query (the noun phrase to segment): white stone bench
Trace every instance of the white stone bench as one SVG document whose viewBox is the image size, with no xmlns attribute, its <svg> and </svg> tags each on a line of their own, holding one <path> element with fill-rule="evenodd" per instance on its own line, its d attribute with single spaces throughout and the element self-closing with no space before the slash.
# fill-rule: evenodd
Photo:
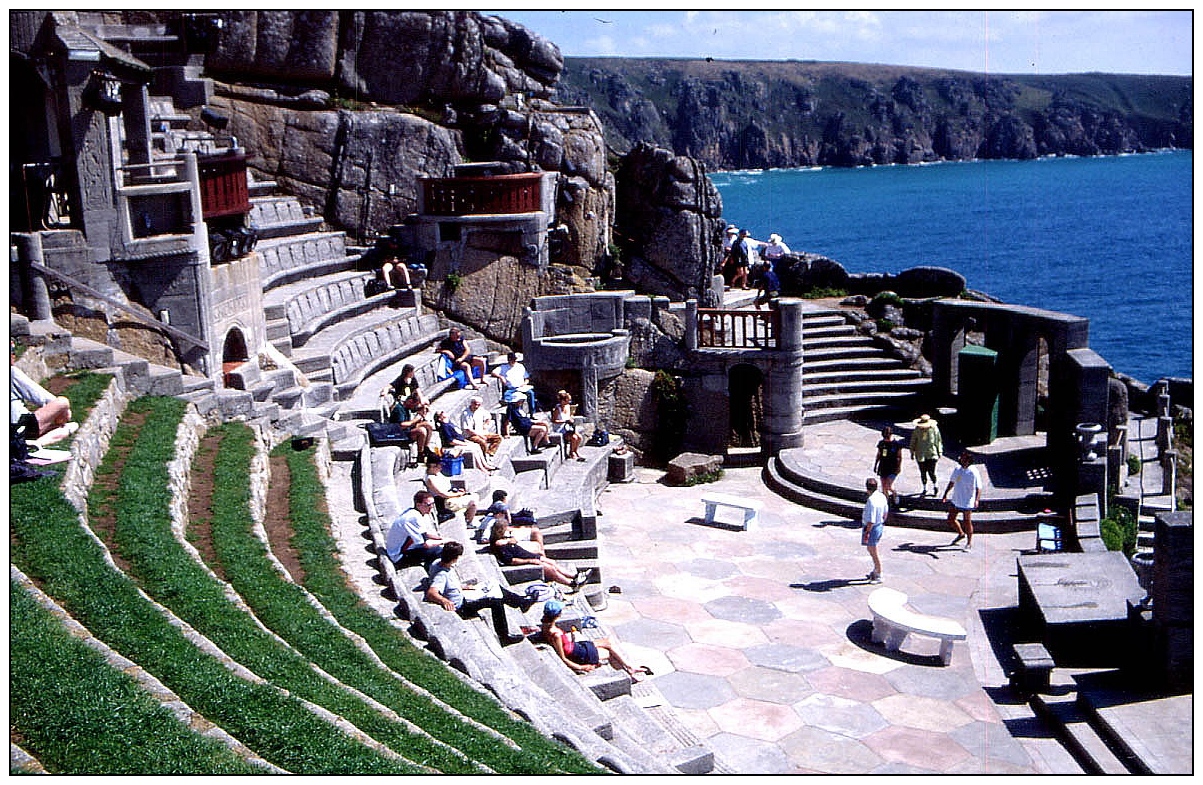
<svg viewBox="0 0 1203 785">
<path fill-rule="evenodd" d="M 920 614 L 906 607 L 907 594 L 883 586 L 875 590 L 868 598 L 869 608 L 873 615 L 872 641 L 883 645 L 887 651 L 897 651 L 907 636 L 913 633 L 941 640 L 940 657 L 944 665 L 949 665 L 954 641 L 967 639 L 966 630 L 954 619 Z"/>
<path fill-rule="evenodd" d="M 758 522 L 758 513 L 762 505 L 758 500 L 737 497 L 717 492 L 709 492 L 701 495 L 701 500 L 705 506 L 705 524 L 714 524 L 717 507 L 727 507 L 737 509 L 741 511 L 743 518 L 740 526 L 745 530 L 751 530 Z"/>
</svg>

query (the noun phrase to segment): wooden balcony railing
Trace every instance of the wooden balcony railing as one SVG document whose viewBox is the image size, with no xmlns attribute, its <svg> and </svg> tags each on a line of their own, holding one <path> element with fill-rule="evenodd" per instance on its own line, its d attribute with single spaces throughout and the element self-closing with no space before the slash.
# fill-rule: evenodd
<svg viewBox="0 0 1203 785">
<path fill-rule="evenodd" d="M 771 349 L 777 348 L 780 331 L 780 312 L 772 308 L 763 311 L 749 310 L 705 309 L 699 308 L 697 312 L 697 344 L 699 348 L 748 348 Z"/>
<path fill-rule="evenodd" d="M 425 214 L 448 216 L 494 214 L 515 214 L 536 212 L 541 209 L 541 189 L 542 173 L 525 173 L 484 177 L 463 177 L 422 180 Z"/>
</svg>

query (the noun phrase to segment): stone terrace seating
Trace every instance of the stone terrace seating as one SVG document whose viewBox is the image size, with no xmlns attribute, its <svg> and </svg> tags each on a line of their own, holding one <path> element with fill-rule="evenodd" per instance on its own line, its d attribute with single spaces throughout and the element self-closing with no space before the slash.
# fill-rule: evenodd
<svg viewBox="0 0 1203 785">
<path fill-rule="evenodd" d="M 566 744 L 608 768 L 621 773 L 671 773 L 676 771 L 663 760 L 644 752 L 636 745 L 630 751 L 617 748 L 535 683 L 499 645 L 487 623 L 479 619 L 465 620 L 425 601 L 420 591 L 425 574 L 417 566 L 396 570 L 384 551 L 385 531 L 392 519 L 407 506 L 393 480 L 401 453 L 397 447 L 372 448 L 365 446 L 360 453 L 360 501 L 365 507 L 369 532 L 378 556 L 378 563 L 383 577 L 398 599 L 398 614 L 412 623 L 413 632 L 422 636 L 435 654 L 491 690 L 504 704 L 528 720 L 543 733 Z M 469 548 L 459 566 L 466 578 L 482 569 Z"/>
<path fill-rule="evenodd" d="M 260 267 L 261 283 L 265 290 L 299 280 L 353 269 L 358 255 L 348 254 L 344 232 L 311 232 L 304 234 L 263 239 L 257 244 L 256 249 L 260 256 Z"/>
<path fill-rule="evenodd" d="M 264 296 L 265 316 L 269 325 L 284 320 L 287 330 L 277 330 L 269 337 L 288 337 L 283 342 L 289 350 L 304 345 L 314 333 L 342 320 L 392 304 L 400 295 L 409 294 L 405 306 L 413 307 L 417 298 L 411 293 L 386 292 L 368 297 L 365 293 L 365 284 L 375 276 L 369 272 L 346 272 L 298 282 L 275 288 Z"/>
<path fill-rule="evenodd" d="M 373 311 L 341 321 L 317 333 L 300 349 L 294 352 L 293 362 L 312 379 L 332 381 L 336 386 L 338 398 L 343 399 L 352 395 L 365 376 L 440 339 L 445 333 L 439 329 L 437 316 L 432 313 L 419 315 L 416 309 L 389 310 L 386 315 Z"/>
<path fill-rule="evenodd" d="M 270 238 L 314 231 L 322 225 L 322 218 L 314 216 L 302 206 L 296 198 L 287 196 L 252 197 L 249 219 L 251 225 L 258 233 L 260 238 Z"/>
</svg>

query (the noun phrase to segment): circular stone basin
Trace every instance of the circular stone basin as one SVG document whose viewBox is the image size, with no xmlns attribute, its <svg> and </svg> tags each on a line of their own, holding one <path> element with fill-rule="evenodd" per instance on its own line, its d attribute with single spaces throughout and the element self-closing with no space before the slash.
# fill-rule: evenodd
<svg viewBox="0 0 1203 785">
<path fill-rule="evenodd" d="M 539 368 L 619 368 L 623 367 L 629 354 L 629 333 L 625 330 L 617 330 L 613 333 L 572 333 L 535 339 L 534 343 L 539 347 L 539 360 L 535 365 Z"/>
<path fill-rule="evenodd" d="M 545 346 L 552 346 L 586 344 L 605 341 L 615 337 L 608 333 L 580 333 L 574 334 L 559 335 L 539 340 Z"/>
</svg>

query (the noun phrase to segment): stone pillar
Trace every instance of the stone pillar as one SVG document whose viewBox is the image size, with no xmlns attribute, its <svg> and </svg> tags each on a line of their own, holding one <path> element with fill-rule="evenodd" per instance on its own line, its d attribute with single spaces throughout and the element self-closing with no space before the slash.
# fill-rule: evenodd
<svg viewBox="0 0 1203 785">
<path fill-rule="evenodd" d="M 1194 585 L 1193 562 L 1193 515 L 1189 512 L 1158 513 L 1155 524 L 1152 596 L 1155 662 L 1150 664 L 1150 672 L 1163 675 L 1166 687 L 1176 693 L 1190 692 L 1193 688 L 1193 607 Z"/>
<path fill-rule="evenodd" d="M 599 411 L 598 402 L 598 375 L 596 367 L 584 367 L 580 373 L 581 395 L 581 405 L 580 414 L 588 420 L 596 420 Z"/>
<path fill-rule="evenodd" d="M 23 298 L 26 304 L 29 318 L 36 321 L 49 320 L 53 318 L 51 303 L 47 284 L 43 276 L 33 271 L 29 263 L 45 264 L 41 235 L 37 233 L 13 235 L 17 246 Z"/>
<path fill-rule="evenodd" d="M 685 348 L 687 352 L 693 352 L 697 350 L 698 346 L 697 340 L 698 310 L 698 301 L 695 299 L 688 299 L 685 303 L 685 325 L 684 334 Z"/>
<path fill-rule="evenodd" d="M 804 302 L 794 298 L 782 298 L 778 303 L 781 331 L 778 337 L 778 349 L 772 352 L 768 370 L 765 380 L 764 419 L 761 437 L 762 453 L 766 458 L 777 454 L 781 449 L 802 446 L 804 413 L 803 398 L 803 356 L 802 341 Z"/>
<path fill-rule="evenodd" d="M 1161 494 L 1173 496 L 1175 492 L 1176 478 L 1177 450 L 1170 449 L 1163 452 L 1160 456 L 1160 461 L 1162 472 L 1162 485 Z"/>
</svg>

